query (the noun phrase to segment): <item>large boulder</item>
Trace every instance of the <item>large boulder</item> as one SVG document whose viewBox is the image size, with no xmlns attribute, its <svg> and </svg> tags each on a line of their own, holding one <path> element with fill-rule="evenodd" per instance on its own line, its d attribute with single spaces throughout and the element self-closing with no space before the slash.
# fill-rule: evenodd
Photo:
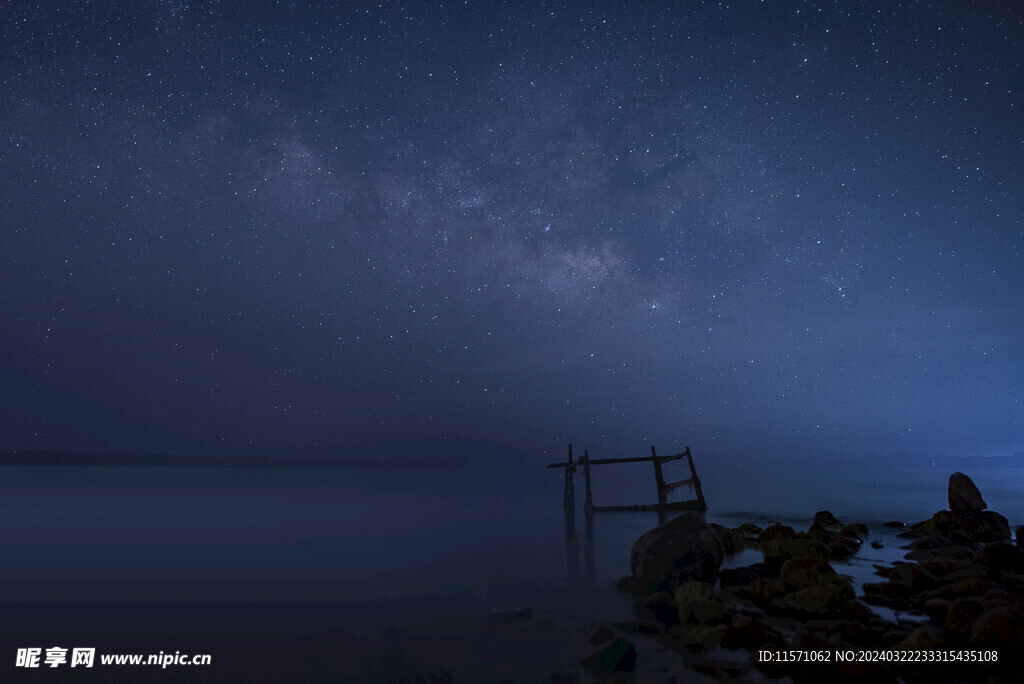
<svg viewBox="0 0 1024 684">
<path fill-rule="evenodd" d="M 640 537 L 633 545 L 631 552 L 631 571 L 636 579 L 635 590 L 643 595 L 658 591 L 673 591 L 681 582 L 692 581 L 715 583 L 724 554 L 723 545 L 712 529 L 698 513 L 687 513 L 666 522 Z"/>
<path fill-rule="evenodd" d="M 953 511 L 970 510 L 983 510 L 988 507 L 980 492 L 969 476 L 959 472 L 955 472 L 949 477 L 948 492 L 949 509 Z"/>
<path fill-rule="evenodd" d="M 1010 530 L 1008 520 L 999 513 L 993 511 L 973 510 L 961 510 L 938 511 L 931 519 L 915 524 L 914 528 L 932 535 L 948 537 L 956 531 L 976 542 L 986 542 L 1006 540 L 1010 539 Z"/>
</svg>

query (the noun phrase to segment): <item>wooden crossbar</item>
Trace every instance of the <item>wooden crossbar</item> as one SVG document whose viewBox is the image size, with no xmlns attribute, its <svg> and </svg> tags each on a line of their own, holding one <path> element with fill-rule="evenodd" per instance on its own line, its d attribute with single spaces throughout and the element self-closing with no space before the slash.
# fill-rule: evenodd
<svg viewBox="0 0 1024 684">
<path fill-rule="evenodd" d="M 658 456 L 653 445 L 651 449 L 652 456 L 641 457 L 590 459 L 586 450 L 584 456 L 574 461 L 572 455 L 572 446 L 569 444 L 569 456 L 566 462 L 546 464 L 547 468 L 564 468 L 566 481 L 563 503 L 567 511 L 573 510 L 575 498 L 572 480 L 578 466 L 584 469 L 586 492 L 585 511 L 666 510 L 707 510 L 700 482 L 695 469 L 689 447 L 679 454 L 668 456 Z M 651 462 L 654 468 L 658 500 L 657 504 L 634 506 L 593 506 L 590 482 L 590 465 Z M 686 458 L 692 477 L 672 483 L 665 483 L 662 468 L 664 463 Z M 668 493 L 684 486 L 689 486 L 695 493 L 697 498 L 691 501 L 679 502 L 668 502 Z"/>
<path fill-rule="evenodd" d="M 683 486 L 690 486 L 692 489 L 693 483 L 693 478 L 687 478 L 687 479 L 679 481 L 672 483 L 667 483 L 665 486 L 666 490 L 673 490 L 679 488 Z"/>
</svg>

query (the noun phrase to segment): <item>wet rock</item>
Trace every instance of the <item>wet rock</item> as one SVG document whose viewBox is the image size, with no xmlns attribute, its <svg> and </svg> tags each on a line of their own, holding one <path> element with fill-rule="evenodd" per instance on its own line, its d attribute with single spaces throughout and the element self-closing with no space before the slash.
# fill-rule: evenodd
<svg viewBox="0 0 1024 684">
<path fill-rule="evenodd" d="M 877 583 L 863 583 L 862 588 L 865 602 L 875 605 L 887 606 L 896 609 L 905 609 L 911 606 L 910 599 L 912 592 L 911 588 L 904 582 L 886 581 Z"/>
<path fill-rule="evenodd" d="M 878 540 L 874 540 L 870 544 L 872 548 L 879 549 L 884 548 L 884 543 Z"/>
<path fill-rule="evenodd" d="M 978 511 L 988 508 L 980 492 L 969 476 L 959 472 L 955 472 L 950 476 L 948 486 L 948 502 L 950 511 Z"/>
<path fill-rule="evenodd" d="M 861 544 L 859 539 L 841 536 L 825 546 L 825 551 L 829 559 L 838 560 L 845 560 L 854 556 L 859 550 Z"/>
<path fill-rule="evenodd" d="M 910 552 L 905 555 L 908 560 L 912 560 L 924 562 L 928 562 L 936 560 L 961 560 L 969 562 L 973 561 L 976 555 L 973 549 L 969 547 L 961 545 L 948 545 L 929 548 L 920 548 Z"/>
<path fill-rule="evenodd" d="M 760 526 L 752 523 L 744 523 L 735 528 L 746 537 L 755 537 L 761 533 L 762 529 Z"/>
<path fill-rule="evenodd" d="M 906 528 L 906 524 L 900 521 L 889 521 L 885 523 L 884 522 L 883 527 L 895 529 L 902 529 Z"/>
<path fill-rule="evenodd" d="M 609 674 L 617 672 L 633 672 L 636 666 L 637 652 L 632 643 L 621 637 L 617 637 L 608 645 L 584 659 L 581 663 L 587 670 L 599 675 Z"/>
<path fill-rule="evenodd" d="M 958 530 L 975 542 L 1002 541 L 1010 538 L 1009 524 L 1006 518 L 1000 514 L 992 511 L 976 510 L 950 510 L 937 512 L 931 519 L 914 525 L 914 527 L 932 535 L 949 536 L 954 530 Z"/>
<path fill-rule="evenodd" d="M 772 601 L 768 606 L 769 612 L 775 612 L 800 618 L 807 618 L 817 616 L 841 616 L 848 607 L 848 603 L 854 598 L 854 593 L 851 587 L 845 584 L 836 582 L 826 584 L 792 592 Z"/>
<path fill-rule="evenodd" d="M 870 531 L 867 525 L 863 523 L 851 523 L 844 526 L 840 529 L 841 534 L 847 535 L 851 533 L 858 537 L 859 539 L 863 539 L 870 535 Z"/>
<path fill-rule="evenodd" d="M 716 581 L 724 553 L 721 543 L 709 525 L 696 513 L 687 513 L 666 522 L 640 537 L 634 544 L 631 551 L 631 571 L 636 580 L 635 589 L 645 594 L 660 590 L 672 590 L 682 582 L 694 580 L 712 583 Z"/>
<path fill-rule="evenodd" d="M 889 576 L 890 581 L 904 583 L 910 592 L 921 592 L 935 587 L 939 580 L 923 565 L 919 563 L 909 563 L 898 561 L 893 564 L 892 572 Z"/>
</svg>

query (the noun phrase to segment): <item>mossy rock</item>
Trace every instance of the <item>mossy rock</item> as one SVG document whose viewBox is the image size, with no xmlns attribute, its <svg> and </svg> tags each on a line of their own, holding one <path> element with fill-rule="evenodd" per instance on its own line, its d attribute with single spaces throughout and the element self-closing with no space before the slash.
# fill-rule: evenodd
<svg viewBox="0 0 1024 684">
<path fill-rule="evenodd" d="M 825 547 L 819 542 L 811 539 L 779 538 L 760 542 L 760 549 L 766 562 L 770 565 L 774 563 L 777 567 L 789 558 L 802 557 L 816 558 L 822 560 L 828 560 L 828 553 Z"/>
<path fill-rule="evenodd" d="M 828 562 L 819 558 L 807 557 L 795 557 L 787 560 L 782 564 L 779 573 L 779 579 L 786 585 L 787 589 L 803 589 L 832 582 L 838 581 L 838 575 Z"/>
</svg>

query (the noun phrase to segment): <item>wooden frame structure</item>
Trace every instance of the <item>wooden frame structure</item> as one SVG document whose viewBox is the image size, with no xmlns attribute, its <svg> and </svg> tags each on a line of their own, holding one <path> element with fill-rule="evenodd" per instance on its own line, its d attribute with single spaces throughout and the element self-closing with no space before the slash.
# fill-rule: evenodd
<svg viewBox="0 0 1024 684">
<path fill-rule="evenodd" d="M 584 511 L 588 515 L 596 511 L 657 511 L 688 510 L 703 511 L 707 509 L 700 481 L 695 469 L 689 446 L 683 452 L 670 456 L 658 456 L 654 446 L 651 446 L 651 457 L 639 457 L 591 459 L 586 449 L 582 457 L 574 462 L 570 443 L 568 459 L 565 463 L 547 464 L 547 468 L 564 468 L 565 485 L 563 496 L 563 506 L 568 516 L 575 511 L 575 494 L 574 477 L 578 467 L 583 469 L 585 485 L 585 498 Z M 610 464 L 632 463 L 649 462 L 653 463 L 658 500 L 657 504 L 647 504 L 616 506 L 594 506 L 591 488 L 591 466 Z M 691 477 L 677 482 L 666 483 L 662 467 L 664 463 L 683 459 L 687 459 Z M 669 502 L 668 497 L 670 493 L 684 486 L 690 486 L 697 498 L 691 500 L 675 502 Z"/>
</svg>

